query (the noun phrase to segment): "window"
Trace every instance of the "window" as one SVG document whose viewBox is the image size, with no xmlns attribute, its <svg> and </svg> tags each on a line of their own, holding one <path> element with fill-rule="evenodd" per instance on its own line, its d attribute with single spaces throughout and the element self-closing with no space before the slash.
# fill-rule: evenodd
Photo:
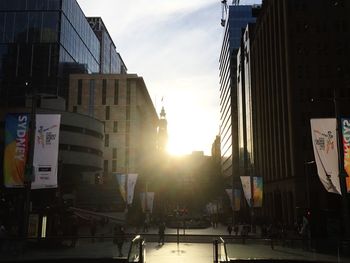
<svg viewBox="0 0 350 263">
<path fill-rule="evenodd" d="M 115 159 L 117 159 L 117 148 L 113 148 L 112 158 Z"/>
<path fill-rule="evenodd" d="M 112 160 L 112 172 L 116 172 L 117 170 L 117 161 L 116 160 Z"/>
<path fill-rule="evenodd" d="M 78 81 L 78 89 L 77 100 L 77 104 L 80 105 L 82 104 L 82 81 L 80 78 Z"/>
<path fill-rule="evenodd" d="M 103 79 L 102 94 L 102 105 L 106 105 L 107 86 L 106 88 L 107 84 L 107 83 L 106 79 Z"/>
<path fill-rule="evenodd" d="M 130 123 L 128 120 L 126 123 L 126 132 L 129 133 L 130 131 Z"/>
<path fill-rule="evenodd" d="M 115 80 L 114 95 L 114 105 L 118 105 L 119 101 L 119 80 Z"/>
<path fill-rule="evenodd" d="M 108 147 L 109 145 L 109 134 L 105 134 L 105 147 Z"/>
<path fill-rule="evenodd" d="M 125 167 L 127 167 L 128 169 L 129 165 L 129 149 L 126 149 L 125 152 Z"/>
<path fill-rule="evenodd" d="M 110 106 L 106 106 L 105 113 L 105 119 L 108 120 L 110 119 Z"/>
<path fill-rule="evenodd" d="M 114 133 L 118 132 L 118 121 L 114 121 L 113 130 L 113 132 L 116 132 Z"/>
<path fill-rule="evenodd" d="M 130 107 L 126 107 L 126 120 L 130 120 Z"/>
<path fill-rule="evenodd" d="M 104 169 L 104 171 L 105 176 L 108 172 L 108 160 L 104 160 L 103 171 Z"/>
<path fill-rule="evenodd" d="M 129 147 L 130 145 L 130 137 L 128 133 L 125 135 L 125 143 L 126 147 Z"/>
<path fill-rule="evenodd" d="M 130 80 L 127 80 L 127 89 L 126 104 L 129 105 L 130 105 L 131 101 L 131 85 Z"/>
</svg>

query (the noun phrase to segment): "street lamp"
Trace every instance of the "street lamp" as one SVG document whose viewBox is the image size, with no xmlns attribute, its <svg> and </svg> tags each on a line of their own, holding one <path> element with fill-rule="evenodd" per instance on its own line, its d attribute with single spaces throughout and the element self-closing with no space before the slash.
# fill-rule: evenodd
<svg viewBox="0 0 350 263">
<path fill-rule="evenodd" d="M 30 202 L 31 190 L 31 185 L 35 175 L 33 163 L 34 155 L 35 136 L 36 126 L 36 121 L 35 116 L 36 118 L 37 98 L 37 89 L 35 85 L 34 85 L 31 92 L 32 94 L 32 99 L 30 125 L 30 136 L 28 156 L 26 165 L 24 182 L 25 192 L 24 217 L 23 234 L 24 239 L 28 236 L 28 232 L 29 220 L 31 201 Z M 28 81 L 24 83 L 27 90 L 31 84 Z"/>
<path fill-rule="evenodd" d="M 310 188 L 309 179 L 308 166 L 315 163 L 315 161 L 306 161 L 304 162 L 305 172 L 306 187 L 307 203 L 307 209 L 310 209 Z"/>
</svg>

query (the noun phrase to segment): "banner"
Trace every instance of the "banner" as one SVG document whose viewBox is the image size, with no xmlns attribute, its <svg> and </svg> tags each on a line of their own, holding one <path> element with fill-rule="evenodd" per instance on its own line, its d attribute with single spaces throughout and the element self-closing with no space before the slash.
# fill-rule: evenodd
<svg viewBox="0 0 350 263">
<path fill-rule="evenodd" d="M 350 193 L 350 120 L 349 118 L 347 119 L 343 119 L 341 120 L 342 126 L 343 145 L 344 153 L 344 170 L 345 170 L 347 174 L 346 181 L 347 193 Z"/>
<path fill-rule="evenodd" d="M 154 196 L 154 192 L 149 192 L 145 193 L 140 193 L 141 202 L 142 210 L 144 213 L 148 212 L 152 213 L 153 211 Z"/>
<path fill-rule="evenodd" d="M 9 188 L 22 187 L 24 186 L 24 177 L 25 169 L 29 147 L 29 136 L 28 132 L 29 128 L 29 121 L 30 119 L 29 114 L 9 114 L 6 116 L 5 127 L 5 137 L 4 168 L 4 185 Z"/>
<path fill-rule="evenodd" d="M 238 211 L 240 210 L 241 200 L 241 190 L 239 189 L 234 189 L 234 211 Z"/>
<path fill-rule="evenodd" d="M 130 205 L 131 205 L 133 201 L 134 191 L 138 175 L 136 174 L 128 174 L 127 181 L 127 204 Z"/>
<path fill-rule="evenodd" d="M 241 176 L 241 182 L 245 197 L 249 206 L 251 207 L 251 202 L 253 201 L 254 205 L 254 207 L 262 207 L 263 195 L 263 178 L 261 177 L 254 177 L 252 178 L 253 182 L 253 190 L 251 187 L 251 180 L 250 176 Z M 253 193 L 253 199 L 252 198 L 252 191 Z"/>
<path fill-rule="evenodd" d="M 239 189 L 234 189 L 234 193 L 232 196 L 232 189 L 226 189 L 226 193 L 228 194 L 230 201 L 231 207 L 233 210 L 234 211 L 238 211 L 240 210 L 241 194 L 241 190 Z"/>
<path fill-rule="evenodd" d="M 263 178 L 261 177 L 253 177 L 253 193 L 254 207 L 262 207 L 263 197 Z"/>
<path fill-rule="evenodd" d="M 119 187 L 120 193 L 124 201 L 126 201 L 126 175 L 124 174 L 115 174 Z"/>
<path fill-rule="evenodd" d="M 316 164 L 319 177 L 322 183 L 327 191 L 333 193 L 341 194 L 341 191 L 339 177 L 338 154 L 337 143 L 337 122 L 335 118 L 329 119 L 311 119 L 311 129 L 313 146 Z"/>
<path fill-rule="evenodd" d="M 34 153 L 33 162 L 35 177 L 34 181 L 32 184 L 32 189 L 57 188 L 57 175 L 58 161 L 59 139 L 59 134 L 61 115 L 55 114 L 36 114 L 36 129 L 35 136 Z"/>
<path fill-rule="evenodd" d="M 247 201 L 249 206 L 251 206 L 251 178 L 248 176 L 242 176 L 240 177 L 243 190 L 244 194 L 245 197 Z"/>
</svg>

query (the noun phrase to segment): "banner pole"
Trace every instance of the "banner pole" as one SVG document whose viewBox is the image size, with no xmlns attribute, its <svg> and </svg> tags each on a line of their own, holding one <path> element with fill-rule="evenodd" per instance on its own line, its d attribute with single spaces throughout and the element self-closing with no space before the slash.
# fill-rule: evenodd
<svg viewBox="0 0 350 263">
<path fill-rule="evenodd" d="M 30 136 L 28 156 L 27 160 L 25 178 L 24 182 L 25 188 L 25 196 L 24 213 L 23 238 L 26 239 L 28 235 L 29 220 L 31 197 L 31 186 L 35 176 L 33 164 L 34 154 L 35 137 L 36 125 L 36 119 L 37 97 L 37 89 L 35 85 L 32 89 L 32 98 L 30 126 Z M 25 82 L 26 88 L 28 88 L 29 84 L 28 82 Z"/>
</svg>

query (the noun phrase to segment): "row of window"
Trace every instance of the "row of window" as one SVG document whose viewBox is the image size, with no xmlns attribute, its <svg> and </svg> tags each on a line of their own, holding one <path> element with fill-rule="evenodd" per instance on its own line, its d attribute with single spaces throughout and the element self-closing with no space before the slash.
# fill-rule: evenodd
<svg viewBox="0 0 350 263">
<path fill-rule="evenodd" d="M 109 167 L 109 162 L 108 160 L 104 160 L 103 168 L 104 172 L 104 175 L 107 176 Z M 112 159 L 112 172 L 117 172 L 118 166 L 117 158 L 114 159 Z M 125 167 L 129 168 L 129 149 L 126 149 L 125 154 Z M 115 150 L 116 153 L 117 149 L 113 149 L 113 155 Z M 114 158 L 114 156 L 112 157 Z"/>
<path fill-rule="evenodd" d="M 102 105 L 106 105 L 107 101 L 107 80 L 105 79 L 103 79 L 102 84 L 102 99 L 101 103 Z M 83 86 L 82 81 L 80 78 L 78 81 L 78 82 L 77 105 L 82 105 Z M 118 105 L 119 103 L 119 80 L 115 80 L 114 83 L 114 98 L 113 96 L 114 101 L 114 105 Z M 95 88 L 95 82 L 94 80 L 90 80 L 90 89 L 94 90 Z M 129 97 L 130 97 L 129 91 L 128 89 L 128 91 Z M 129 103 L 127 104 L 130 104 L 130 98 L 129 98 Z M 93 94 L 93 92 L 90 93 Z"/>
<path fill-rule="evenodd" d="M 13 0 L 9 1 L 4 0 L 0 1 L 0 10 L 6 10 L 4 11 L 11 10 L 59 10 L 60 8 L 60 4 L 61 0 Z"/>
<path fill-rule="evenodd" d="M 127 133 L 125 135 L 125 147 L 129 147 L 130 145 L 130 135 L 131 134 Z M 105 138 L 104 145 L 105 147 L 109 147 L 109 138 L 110 138 L 109 134 L 105 134 Z"/>
<path fill-rule="evenodd" d="M 348 32 L 348 28 L 349 28 L 348 24 L 346 20 L 337 20 L 332 23 L 334 24 L 330 24 L 325 21 L 321 22 L 318 22 L 318 21 L 313 24 L 309 22 L 303 22 L 297 21 L 295 26 L 296 30 L 296 32 L 300 33 L 302 32 L 306 32 L 308 33 L 313 30 L 318 33 L 325 33 L 330 31 L 341 32 Z"/>
<path fill-rule="evenodd" d="M 337 78 L 344 78 L 344 76 L 347 76 L 347 73 L 343 66 L 339 65 L 334 67 L 335 66 L 325 65 L 318 65 L 318 68 L 316 73 L 309 65 L 298 65 L 296 70 L 296 74 L 299 79 L 306 79 L 313 78 L 317 77 L 318 79 Z"/>
</svg>

